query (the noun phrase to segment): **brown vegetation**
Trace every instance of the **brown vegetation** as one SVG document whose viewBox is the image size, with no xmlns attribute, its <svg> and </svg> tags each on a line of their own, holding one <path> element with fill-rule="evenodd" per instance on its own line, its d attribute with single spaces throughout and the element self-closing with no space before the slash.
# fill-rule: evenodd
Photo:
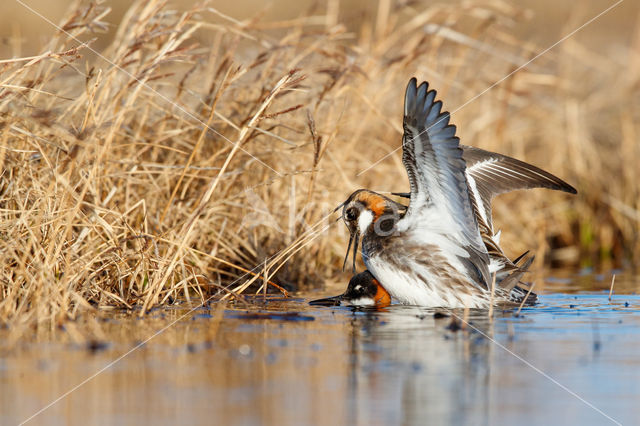
<svg viewBox="0 0 640 426">
<path fill-rule="evenodd" d="M 640 185 L 637 181 L 640 83 L 640 31 L 631 46 L 616 46 L 614 61 L 570 38 L 473 101 L 465 103 L 545 49 L 514 37 L 512 27 L 524 15 L 502 3 L 466 2 L 464 7 L 443 5 L 417 10 L 409 3 L 392 13 L 382 6 L 371 18 L 363 17 L 356 32 L 348 32 L 332 9 L 315 9 L 298 19 L 271 23 L 257 18 L 240 22 L 205 5 L 184 13 L 171 11 L 160 1 L 138 1 L 127 11 L 107 49 L 92 52 L 92 37 L 100 37 L 108 11 L 95 4 L 77 4 L 39 56 L 0 60 L 0 201 L 1 223 L 0 320 L 6 324 L 53 324 L 86 309 L 121 307 L 146 309 L 181 299 L 204 301 L 211 295 L 234 297 L 252 285 L 259 292 L 267 282 L 294 289 L 321 285 L 326 279 L 338 277 L 346 243 L 344 227 L 336 223 L 330 211 L 354 190 L 363 186 L 379 191 L 404 191 L 408 186 L 399 151 L 374 164 L 400 145 L 402 95 L 410 76 L 431 81 L 458 126 L 463 143 L 509 154 L 551 171 L 577 187 L 579 196 L 537 191 L 509 195 L 495 203 L 495 221 L 503 230 L 505 247 L 511 255 L 532 247 L 538 251 L 538 263 L 576 265 L 609 259 L 619 264 L 640 254 Z"/>
</svg>

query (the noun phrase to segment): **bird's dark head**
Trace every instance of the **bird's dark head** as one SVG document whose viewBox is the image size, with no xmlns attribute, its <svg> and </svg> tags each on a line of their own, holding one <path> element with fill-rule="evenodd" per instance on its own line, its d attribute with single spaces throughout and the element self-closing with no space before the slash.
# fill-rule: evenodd
<svg viewBox="0 0 640 426">
<path fill-rule="evenodd" d="M 344 203 L 341 204 L 342 210 L 342 218 L 349 230 L 351 234 L 358 233 L 356 234 L 363 235 L 384 212 L 387 208 L 387 203 L 388 199 L 374 192 L 362 189 L 351 194 Z"/>
<path fill-rule="evenodd" d="M 354 306 L 369 306 L 384 307 L 390 305 L 391 299 L 389 294 L 375 277 L 367 270 L 352 277 L 350 281 L 347 289 L 342 296 L 342 300 L 346 304 Z"/>
<path fill-rule="evenodd" d="M 346 306 L 367 306 L 384 307 L 389 306 L 391 302 L 391 298 L 389 294 L 379 282 L 368 270 L 367 270 L 352 277 L 345 292 L 341 295 L 328 298 L 311 301 L 310 304 L 314 305 L 331 306 L 343 305 Z"/>
<path fill-rule="evenodd" d="M 342 218 L 346 225 L 350 233 L 350 237 L 349 246 L 345 258 L 343 270 L 352 245 L 355 239 L 353 259 L 353 271 L 355 274 L 355 260 L 360 238 L 369 232 L 374 232 L 378 235 L 385 236 L 393 232 L 396 223 L 403 213 L 404 206 L 386 197 L 372 191 L 363 189 L 353 192 L 336 210 L 342 208 Z"/>
</svg>

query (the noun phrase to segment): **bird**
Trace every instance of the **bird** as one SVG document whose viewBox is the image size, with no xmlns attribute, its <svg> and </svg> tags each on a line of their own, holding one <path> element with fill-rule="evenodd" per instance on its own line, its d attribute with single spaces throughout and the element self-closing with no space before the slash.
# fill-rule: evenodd
<svg viewBox="0 0 640 426">
<path fill-rule="evenodd" d="M 460 144 L 463 151 L 462 155 L 465 160 L 467 180 L 473 182 L 473 189 L 470 194 L 482 239 L 490 256 L 490 268 L 497 271 L 497 283 L 502 289 L 510 288 L 509 301 L 519 305 L 523 301 L 526 306 L 534 305 L 537 301 L 537 295 L 529 290 L 529 285 L 519 280 L 534 259 L 533 255 L 527 259 L 528 250 L 513 260 L 509 259 L 499 245 L 499 232 L 494 232 L 491 208 L 491 200 L 495 195 L 520 189 L 545 188 L 575 193 L 575 189 L 564 181 L 541 169 L 508 156 Z M 369 271 L 364 271 L 352 277 L 345 292 L 338 296 L 310 301 L 311 305 L 320 305 L 333 306 L 338 305 L 387 307 L 390 303 L 390 297 L 380 296 L 388 293 Z M 399 212 L 400 218 L 406 211 L 406 206 L 382 195 L 369 191 L 374 196 L 379 196 Z M 517 172 L 507 180 L 495 180 L 494 173 L 506 169 Z M 410 198 L 410 193 L 402 193 L 392 192 L 392 194 L 404 198 Z M 508 281 L 504 282 L 504 277 L 509 277 Z"/>
<path fill-rule="evenodd" d="M 344 306 L 385 308 L 391 305 L 392 301 L 390 295 L 375 277 L 367 269 L 353 276 L 350 280 L 347 288 L 344 293 L 339 295 L 310 301 L 309 304 L 319 306 Z M 505 307 L 522 305 L 525 306 L 534 306 L 537 302 L 537 295 L 531 291 L 523 288 L 520 286 L 516 286 L 511 290 L 509 300 L 504 302 Z M 518 259 L 513 261 L 518 264 Z"/>
<path fill-rule="evenodd" d="M 576 190 L 561 179 L 534 166 L 504 155 L 460 144 L 455 125 L 450 124 L 450 113 L 442 110 L 442 101 L 436 101 L 437 93 L 424 81 L 418 87 L 416 78 L 411 78 L 405 93 L 402 148 L 402 160 L 409 178 L 410 193 L 395 193 L 409 199 L 409 205 L 405 206 L 366 188 L 355 191 L 336 210 L 342 208 L 341 216 L 350 232 L 345 264 L 353 245 L 353 268 L 355 274 L 355 260 L 360 240 L 363 260 L 368 271 L 391 297 L 404 304 L 429 306 L 482 308 L 488 306 L 492 299 L 497 302 L 512 299 L 512 293 L 522 293 L 519 280 L 534 258 L 511 261 L 499 246 L 499 233 L 494 233 L 491 215 L 491 201 L 494 196 L 517 189 L 544 187 L 576 194 Z M 495 274 L 495 290 L 491 296 L 491 275 Z"/>
<path fill-rule="evenodd" d="M 345 292 L 341 295 L 310 301 L 310 305 L 329 306 L 336 306 L 340 305 L 353 306 L 374 306 L 377 308 L 383 308 L 391 305 L 391 297 L 384 287 L 380 283 L 367 269 L 365 271 L 357 274 L 352 277 Z"/>
</svg>

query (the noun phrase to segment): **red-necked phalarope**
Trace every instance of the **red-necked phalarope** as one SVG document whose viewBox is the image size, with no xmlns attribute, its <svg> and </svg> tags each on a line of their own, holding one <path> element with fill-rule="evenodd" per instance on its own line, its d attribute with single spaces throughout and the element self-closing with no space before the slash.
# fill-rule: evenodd
<svg viewBox="0 0 640 426">
<path fill-rule="evenodd" d="M 424 82 L 418 87 L 415 77 L 409 83 L 405 94 L 403 152 L 403 162 L 408 173 L 411 193 L 402 195 L 410 197 L 409 207 L 405 207 L 389 198 L 368 190 L 355 191 L 342 205 L 342 217 L 351 233 L 347 256 L 354 240 L 354 265 L 358 242 L 362 239 L 362 255 L 369 272 L 387 293 L 402 303 L 429 306 L 458 307 L 487 307 L 490 300 L 491 273 L 496 273 L 495 301 L 500 302 L 509 298 L 532 259 L 525 260 L 520 266 L 508 259 L 499 245 L 499 233 L 494 233 L 491 217 L 491 199 L 496 195 L 516 189 L 543 187 L 576 193 L 575 189 L 560 179 L 534 166 L 506 156 L 459 144 L 455 126 L 449 124 L 450 113 L 441 111 L 442 101 L 435 101 L 436 93 Z"/>
</svg>

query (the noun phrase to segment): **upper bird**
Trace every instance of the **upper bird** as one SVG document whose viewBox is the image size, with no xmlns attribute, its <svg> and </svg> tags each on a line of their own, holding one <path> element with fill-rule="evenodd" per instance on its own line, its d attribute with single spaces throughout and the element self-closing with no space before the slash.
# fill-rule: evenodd
<svg viewBox="0 0 640 426">
<path fill-rule="evenodd" d="M 460 145 L 455 126 L 450 124 L 450 114 L 442 111 L 442 101 L 435 101 L 437 91 L 428 89 L 428 82 L 419 85 L 414 77 L 407 86 L 404 107 L 403 163 L 407 171 L 410 185 L 410 202 L 407 208 L 375 192 L 364 190 L 355 191 L 342 205 L 342 217 L 351 233 L 347 256 L 354 240 L 354 259 L 361 238 L 363 260 L 369 271 L 391 296 L 402 303 L 429 306 L 458 307 L 486 307 L 490 302 L 491 273 L 497 273 L 494 301 L 506 300 L 522 275 L 522 270 L 506 257 L 499 246 L 491 221 L 491 200 L 495 195 L 516 189 L 542 187 L 576 193 L 575 189 L 558 178 L 534 166 L 506 156 Z"/>
</svg>

